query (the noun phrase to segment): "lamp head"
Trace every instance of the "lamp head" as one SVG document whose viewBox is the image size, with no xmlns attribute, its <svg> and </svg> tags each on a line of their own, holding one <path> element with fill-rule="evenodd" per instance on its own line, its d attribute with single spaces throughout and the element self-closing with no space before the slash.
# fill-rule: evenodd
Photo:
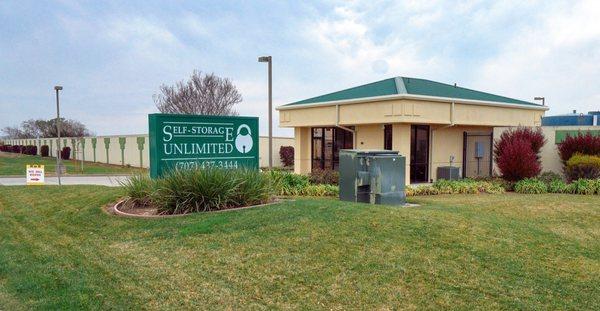
<svg viewBox="0 0 600 311">
<path fill-rule="evenodd" d="M 56 86 L 53 88 L 57 91 L 61 90 L 64 88 L 61 86 Z"/>
<path fill-rule="evenodd" d="M 270 62 L 271 60 L 271 56 L 262 56 L 258 58 L 258 62 Z"/>
</svg>

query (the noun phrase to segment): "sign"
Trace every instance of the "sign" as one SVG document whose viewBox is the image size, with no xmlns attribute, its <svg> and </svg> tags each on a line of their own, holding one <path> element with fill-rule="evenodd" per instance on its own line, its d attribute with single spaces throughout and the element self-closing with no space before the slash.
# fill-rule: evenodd
<svg viewBox="0 0 600 311">
<path fill-rule="evenodd" d="M 29 185 L 43 185 L 44 183 L 44 176 L 45 178 L 44 169 L 44 165 L 27 165 L 26 168 L 26 184 Z"/>
<path fill-rule="evenodd" d="M 153 179 L 161 176 L 166 172 L 174 169 L 199 169 L 209 167 L 228 169 L 233 169 L 245 167 L 258 169 L 259 160 L 258 117 L 221 116 L 178 115 L 169 114 L 149 114 L 150 175 Z"/>
</svg>

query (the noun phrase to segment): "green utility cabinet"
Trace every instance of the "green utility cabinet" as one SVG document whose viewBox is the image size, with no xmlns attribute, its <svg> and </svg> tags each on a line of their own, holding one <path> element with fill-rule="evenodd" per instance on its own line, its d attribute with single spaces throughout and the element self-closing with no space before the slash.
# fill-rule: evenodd
<svg viewBox="0 0 600 311">
<path fill-rule="evenodd" d="M 398 154 L 398 151 L 378 150 L 340 150 L 339 159 L 339 172 L 340 200 L 355 202 L 362 202 L 376 204 L 382 204 L 401 205 L 405 203 L 405 157 Z"/>
</svg>

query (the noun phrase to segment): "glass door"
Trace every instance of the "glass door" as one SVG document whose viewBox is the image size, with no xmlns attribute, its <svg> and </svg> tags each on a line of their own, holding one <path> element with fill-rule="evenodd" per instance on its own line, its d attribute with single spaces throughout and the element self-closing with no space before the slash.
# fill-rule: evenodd
<svg viewBox="0 0 600 311">
<path fill-rule="evenodd" d="M 411 142 L 410 149 L 411 147 L 410 164 L 410 183 L 419 183 L 428 182 L 429 156 L 429 126 L 425 125 L 411 125 Z"/>
</svg>

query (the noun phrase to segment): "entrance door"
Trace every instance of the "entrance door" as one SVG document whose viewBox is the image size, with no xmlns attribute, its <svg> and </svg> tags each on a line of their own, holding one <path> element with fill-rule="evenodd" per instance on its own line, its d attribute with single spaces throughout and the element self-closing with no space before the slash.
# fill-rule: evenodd
<svg viewBox="0 0 600 311">
<path fill-rule="evenodd" d="M 429 126 L 425 125 L 411 125 L 411 138 L 410 173 L 410 182 L 415 183 L 428 182 L 429 156 Z"/>
</svg>

